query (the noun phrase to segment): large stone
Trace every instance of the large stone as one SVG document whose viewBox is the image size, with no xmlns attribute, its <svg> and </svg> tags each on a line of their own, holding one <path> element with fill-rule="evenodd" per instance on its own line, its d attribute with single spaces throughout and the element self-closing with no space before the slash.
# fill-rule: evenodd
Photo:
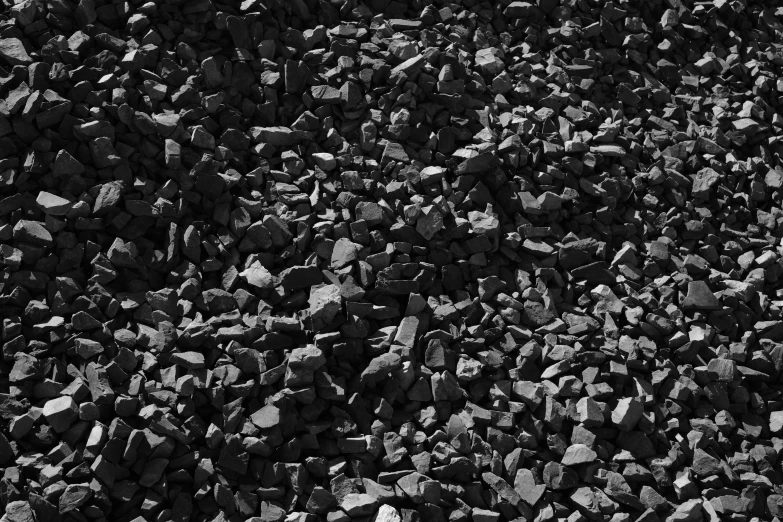
<svg viewBox="0 0 783 522">
<path fill-rule="evenodd" d="M 388 141 L 382 154 L 381 161 L 382 164 L 386 164 L 390 161 L 395 161 L 405 163 L 409 162 L 410 160 L 402 145 L 396 142 Z"/>
<path fill-rule="evenodd" d="M 421 213 L 416 222 L 416 231 L 427 240 L 432 239 L 434 235 L 444 228 L 443 216 L 435 205 L 430 205 L 422 208 Z"/>
<path fill-rule="evenodd" d="M 273 289 L 276 283 L 275 279 L 269 271 L 262 265 L 260 261 L 255 261 L 246 269 L 239 273 L 240 277 L 246 280 L 248 284 L 261 289 Z"/>
<path fill-rule="evenodd" d="M 341 238 L 335 242 L 331 258 L 331 268 L 336 269 L 342 268 L 358 259 L 358 249 L 356 244 L 346 238 Z"/>
<path fill-rule="evenodd" d="M 555 462 L 548 462 L 545 466 L 543 472 L 543 479 L 546 486 L 553 490 L 561 490 L 574 488 L 578 486 L 579 482 L 579 478 L 575 471 L 560 464 Z"/>
<path fill-rule="evenodd" d="M 263 407 L 251 415 L 250 420 L 257 426 L 262 429 L 272 428 L 278 425 L 280 421 L 280 411 L 275 405 L 268 404 Z"/>
<path fill-rule="evenodd" d="M 555 317 L 553 313 L 541 303 L 532 301 L 529 301 L 524 304 L 524 310 L 522 315 L 522 319 L 525 324 L 532 327 L 537 328 L 545 325 L 552 321 Z"/>
<path fill-rule="evenodd" d="M 326 364 L 327 360 L 322 350 L 312 345 L 302 348 L 295 348 L 291 353 L 289 357 L 289 367 L 298 369 L 311 370 L 315 370 Z"/>
<path fill-rule="evenodd" d="M 697 173 L 692 185 L 691 192 L 694 197 L 708 200 L 713 189 L 719 182 L 721 178 L 721 175 L 711 168 L 705 167 Z"/>
<path fill-rule="evenodd" d="M 275 146 L 290 146 L 300 142 L 297 132 L 287 127 L 278 126 L 272 127 L 251 127 L 250 134 L 254 142 L 266 143 Z"/>
<path fill-rule="evenodd" d="M 702 499 L 691 499 L 693 500 L 688 500 L 679 505 L 675 510 L 666 520 L 666 522 L 698 522 L 703 519 L 702 510 L 702 506 L 703 502 Z"/>
<path fill-rule="evenodd" d="M 109 182 L 102 185 L 94 204 L 93 213 L 94 215 L 99 216 L 108 213 L 110 209 L 119 203 L 122 193 L 122 185 L 116 182 Z M 74 168 L 64 164 L 63 169 L 67 171 L 74 170 Z M 56 162 L 61 160 L 59 153 Z M 63 172 L 67 174 L 72 172 Z"/>
<path fill-rule="evenodd" d="M 10 66 L 18 65 L 26 65 L 31 64 L 33 60 L 28 53 L 22 41 L 17 38 L 4 38 L 0 40 L 0 59 Z"/>
<path fill-rule="evenodd" d="M 279 274 L 283 286 L 291 290 L 310 287 L 318 284 L 322 282 L 323 278 L 321 270 L 316 266 L 294 266 L 285 270 Z"/>
<path fill-rule="evenodd" d="M 41 222 L 21 219 L 17 222 L 13 229 L 13 237 L 18 240 L 24 242 L 39 246 L 47 247 L 53 245 L 53 238 L 51 234 Z"/>
<path fill-rule="evenodd" d="M 624 431 L 629 431 L 633 429 L 641 418 L 644 412 L 644 408 L 641 402 L 635 398 L 624 398 L 619 400 L 617 405 L 611 414 L 612 422 Z"/>
<path fill-rule="evenodd" d="M 322 285 L 312 286 L 310 292 L 308 313 L 311 324 L 311 328 L 315 331 L 321 330 L 331 323 L 334 318 L 340 311 L 342 307 L 342 299 L 339 286 L 331 284 L 329 285 Z"/>
<path fill-rule="evenodd" d="M 594 462 L 598 454 L 585 444 L 574 444 L 568 447 L 560 463 L 565 466 L 574 466 Z"/>
<path fill-rule="evenodd" d="M 402 522 L 402 519 L 398 511 L 392 505 L 384 504 L 379 507 L 375 516 L 372 522 Z"/>
<path fill-rule="evenodd" d="M 770 417 L 769 428 L 773 434 L 777 434 L 783 431 L 783 411 L 775 411 L 770 413 Z"/>
<path fill-rule="evenodd" d="M 66 199 L 51 193 L 44 191 L 40 191 L 36 199 L 36 203 L 45 214 L 55 216 L 65 216 L 74 204 Z"/>
<path fill-rule="evenodd" d="M 383 377 L 400 366 L 402 361 L 401 357 L 399 355 L 391 353 L 386 353 L 374 358 L 374 359 L 370 362 L 362 373 L 361 376 L 362 381 L 370 383 L 374 382 Z"/>
<path fill-rule="evenodd" d="M 79 408 L 71 396 L 64 396 L 48 400 L 44 406 L 43 410 L 43 414 L 49 424 L 56 432 L 61 433 L 67 431 L 78 416 Z"/>
<path fill-rule="evenodd" d="M 723 467 L 720 460 L 698 447 L 693 454 L 693 460 L 691 469 L 697 477 L 708 477 L 719 473 L 722 471 Z"/>
<path fill-rule="evenodd" d="M 92 495 L 92 491 L 88 483 L 79 483 L 77 484 L 71 484 L 66 487 L 59 499 L 59 513 L 64 514 L 72 511 L 76 511 L 90 499 Z"/>
<path fill-rule="evenodd" d="M 535 505 L 539 499 L 543 496 L 546 491 L 546 485 L 540 483 L 531 470 L 523 468 L 517 471 L 514 486 L 521 499 L 531 507 Z"/>
<path fill-rule="evenodd" d="M 687 294 L 684 299 L 682 305 L 684 310 L 719 310 L 721 307 L 721 303 L 708 286 L 706 281 L 698 280 L 698 281 L 689 281 Z"/>
<path fill-rule="evenodd" d="M 336 161 L 333 155 L 329 153 L 315 153 L 310 157 L 312 157 L 317 166 L 322 170 L 328 172 L 335 169 L 337 165 Z"/>
<path fill-rule="evenodd" d="M 502 57 L 502 53 L 499 49 L 488 47 L 477 51 L 474 58 L 476 67 L 484 74 L 490 76 L 494 76 L 500 73 L 504 69 L 505 65 Z"/>
<path fill-rule="evenodd" d="M 372 515 L 375 511 L 377 509 L 378 503 L 377 499 L 369 495 L 360 493 L 353 493 L 345 496 L 340 503 L 340 508 L 352 517 L 358 517 Z"/>
<path fill-rule="evenodd" d="M 8 503 L 5 508 L 5 513 L 2 519 L 5 522 L 35 522 L 35 518 L 30 503 L 26 501 L 17 500 Z"/>
<path fill-rule="evenodd" d="M 171 354 L 170 359 L 171 362 L 184 368 L 190 370 L 200 369 L 205 367 L 205 358 L 202 353 L 193 351 L 189 351 L 185 352 L 176 352 Z"/>
<path fill-rule="evenodd" d="M 482 480 L 495 490 L 500 497 L 515 506 L 519 504 L 522 499 L 518 493 L 501 477 L 491 472 L 486 472 L 482 474 Z"/>
<path fill-rule="evenodd" d="M 332 493 L 321 487 L 315 486 L 306 504 L 306 508 L 308 512 L 318 515 L 325 515 L 336 503 L 335 498 Z"/>
</svg>

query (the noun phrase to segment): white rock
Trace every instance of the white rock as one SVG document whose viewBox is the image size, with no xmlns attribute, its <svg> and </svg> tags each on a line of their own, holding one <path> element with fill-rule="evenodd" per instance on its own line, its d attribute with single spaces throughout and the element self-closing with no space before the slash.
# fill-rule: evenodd
<svg viewBox="0 0 783 522">
<path fill-rule="evenodd" d="M 255 261 L 252 265 L 245 270 L 239 273 L 240 277 L 244 278 L 249 284 L 259 288 L 265 289 L 274 288 L 275 284 L 271 274 L 259 261 Z"/>
<path fill-rule="evenodd" d="M 386 504 L 379 506 L 377 513 L 374 518 L 373 522 L 401 522 L 401 517 L 399 513 L 393 506 Z"/>
<path fill-rule="evenodd" d="M 783 431 L 783 411 L 778 411 L 770 413 L 770 421 L 769 423 L 771 433 L 778 433 Z"/>
</svg>

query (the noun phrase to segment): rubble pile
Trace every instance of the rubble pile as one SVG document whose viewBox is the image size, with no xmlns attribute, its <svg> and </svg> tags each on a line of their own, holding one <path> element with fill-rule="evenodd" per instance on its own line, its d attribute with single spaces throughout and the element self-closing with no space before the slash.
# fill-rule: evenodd
<svg viewBox="0 0 783 522">
<path fill-rule="evenodd" d="M 565 522 L 759 522 L 783 519 L 783 208 L 783 10 L 773 2 L 666 0 L 455 0 L 164 0 L 4 0 L 0 9 L 0 509 L 2 522 Z"/>
</svg>

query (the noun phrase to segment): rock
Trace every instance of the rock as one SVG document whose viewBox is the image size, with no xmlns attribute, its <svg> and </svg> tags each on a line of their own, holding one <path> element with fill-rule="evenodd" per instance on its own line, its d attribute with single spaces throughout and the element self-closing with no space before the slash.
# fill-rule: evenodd
<svg viewBox="0 0 783 522">
<path fill-rule="evenodd" d="M 53 194 L 44 191 L 40 191 L 36 199 L 36 203 L 42 210 L 45 214 L 55 216 L 65 216 L 69 212 L 73 205 L 73 203 L 68 200 Z"/>
<path fill-rule="evenodd" d="M 593 491 L 588 487 L 579 487 L 570 494 L 569 500 L 576 505 L 579 512 L 592 519 L 600 518 L 600 506 Z"/>
<path fill-rule="evenodd" d="M 93 212 L 94 215 L 99 216 L 107 213 L 110 209 L 119 203 L 122 192 L 122 188 L 120 184 L 111 182 L 102 185 L 94 203 Z M 80 172 L 63 172 L 63 174 L 76 174 Z M 67 170 L 74 170 L 72 167 L 62 167 Z M 56 162 L 60 161 L 60 155 L 59 153 Z"/>
<path fill-rule="evenodd" d="M 514 484 L 514 489 L 529 506 L 534 506 L 545 492 L 547 487 L 546 485 L 536 481 L 536 478 L 530 470 L 524 468 L 517 471 L 517 473 Z"/>
<path fill-rule="evenodd" d="M 707 367 L 708 374 L 711 379 L 722 382 L 732 382 L 735 378 L 737 371 L 737 366 L 735 361 L 727 359 L 721 359 L 717 358 L 710 361 Z"/>
<path fill-rule="evenodd" d="M 77 484 L 70 484 L 65 487 L 63 492 L 59 499 L 59 511 L 60 515 L 77 510 L 87 502 L 92 497 L 92 491 L 87 483 L 79 483 Z"/>
<path fill-rule="evenodd" d="M 5 519 L 9 522 L 34 522 L 35 519 L 33 511 L 29 502 L 16 500 L 8 503 L 5 508 L 5 513 L 3 517 Z"/>
<path fill-rule="evenodd" d="M 778 433 L 783 431 L 783 412 L 770 412 L 770 419 L 769 428 L 772 433 Z"/>
<path fill-rule="evenodd" d="M 751 118 L 741 118 L 732 122 L 732 126 L 738 131 L 749 136 L 753 136 L 762 131 L 767 129 L 766 125 L 761 124 L 753 119 Z"/>
<path fill-rule="evenodd" d="M 775 494 L 768 496 L 766 504 L 771 516 L 775 517 L 779 517 L 782 512 L 783 514 L 783 495 Z"/>
<path fill-rule="evenodd" d="M 331 267 L 334 269 L 338 269 L 342 268 L 358 259 L 358 254 L 356 245 L 346 238 L 342 238 L 335 242 L 335 243 L 331 258 Z"/>
<path fill-rule="evenodd" d="M 721 177 L 716 171 L 708 167 L 698 171 L 691 190 L 692 195 L 697 198 L 708 199 L 714 186 L 720 181 Z"/>
<path fill-rule="evenodd" d="M 8 377 L 10 383 L 18 383 L 38 377 L 41 373 L 41 369 L 38 360 L 34 357 L 28 354 L 22 353 L 17 353 L 13 355 L 14 364 Z"/>
<path fill-rule="evenodd" d="M 407 60 L 392 68 L 391 73 L 396 74 L 401 72 L 407 75 L 411 74 L 423 66 L 425 59 L 423 55 L 418 55 Z"/>
<path fill-rule="evenodd" d="M 700 477 L 715 475 L 723 469 L 719 460 L 698 447 L 694 452 L 692 469 L 695 474 Z"/>
<path fill-rule="evenodd" d="M 273 146 L 282 146 L 287 147 L 296 144 L 299 140 L 298 136 L 295 131 L 287 127 L 281 126 L 275 126 L 273 127 L 254 127 L 250 129 L 250 134 L 254 141 L 267 143 Z"/>
<path fill-rule="evenodd" d="M 594 462 L 597 457 L 597 453 L 584 444 L 572 444 L 566 451 L 560 463 L 565 466 L 574 466 Z"/>
<path fill-rule="evenodd" d="M 315 487 L 310 495 L 306 505 L 307 511 L 314 514 L 321 515 L 326 514 L 336 503 L 334 496 L 326 489 L 319 487 Z"/>
<path fill-rule="evenodd" d="M 258 522 L 281 522 L 285 517 L 286 513 L 284 509 L 274 503 L 263 501 L 261 504 L 260 509 L 261 517 L 255 517 L 248 519 L 256 522 L 255 518 L 258 518 Z"/>
<path fill-rule="evenodd" d="M 307 288 L 318 284 L 322 282 L 322 272 L 315 266 L 296 266 L 285 270 L 279 274 L 280 279 L 283 286 L 290 289 Z"/>
<path fill-rule="evenodd" d="M 335 285 L 316 285 L 311 287 L 309 301 L 309 317 L 312 322 L 312 329 L 317 331 L 322 329 L 329 325 L 335 316 L 339 313 L 342 308 L 342 299 L 340 293 L 340 288 Z"/>
<path fill-rule="evenodd" d="M 289 367 L 294 368 L 310 370 L 315 370 L 323 366 L 327 361 L 322 350 L 319 349 L 314 346 L 309 346 L 305 348 L 297 348 L 292 351 L 289 360 Z"/>
<path fill-rule="evenodd" d="M 31 64 L 33 60 L 28 53 L 22 41 L 17 38 L 10 37 L 0 39 L 0 57 L 6 64 L 11 66 L 20 65 L 26 65 Z"/>
<path fill-rule="evenodd" d="M 392 353 L 386 353 L 374 358 L 362 373 L 361 377 L 364 382 L 374 382 L 391 372 L 399 367 L 402 361 L 400 356 Z"/>
<path fill-rule="evenodd" d="M 251 266 L 239 273 L 240 277 L 246 280 L 248 284 L 261 289 L 270 289 L 275 287 L 275 280 L 268 270 L 258 261 L 255 261 Z"/>
<path fill-rule="evenodd" d="M 717 515 L 730 516 L 736 514 L 741 514 L 747 512 L 750 506 L 750 500 L 736 495 L 723 495 L 709 500 Z"/>
<path fill-rule="evenodd" d="M 38 246 L 47 247 L 53 245 L 53 238 L 51 234 L 41 222 L 24 220 L 19 220 L 13 229 L 13 236 L 16 240 Z"/>
<path fill-rule="evenodd" d="M 378 504 L 377 500 L 370 495 L 357 493 L 353 493 L 345 496 L 340 503 L 340 508 L 352 517 L 357 517 L 371 515 L 376 511 Z"/>
<path fill-rule="evenodd" d="M 490 75 L 495 75 L 503 71 L 504 63 L 501 57 L 501 51 L 491 47 L 479 50 L 475 55 L 475 63 L 477 67 L 483 74 Z"/>
<path fill-rule="evenodd" d="M 204 368 L 205 364 L 205 360 L 204 355 L 198 352 L 190 351 L 188 352 L 181 352 L 173 353 L 170 358 L 171 362 L 189 370 Z"/>
<path fill-rule="evenodd" d="M 431 240 L 438 232 L 444 228 L 443 218 L 439 210 L 433 205 L 431 205 L 423 208 L 421 214 L 418 218 L 416 224 L 416 231 L 427 240 Z"/>
<path fill-rule="evenodd" d="M 579 481 L 578 477 L 574 471 L 558 463 L 550 462 L 544 466 L 543 476 L 544 484 L 549 488 L 553 490 L 562 490 L 577 487 Z"/>
<path fill-rule="evenodd" d="M 587 239 L 575 241 L 568 243 L 561 248 L 558 253 L 559 262 L 564 269 L 571 270 L 591 263 L 594 259 L 593 257 L 598 247 L 596 240 Z"/>
<path fill-rule="evenodd" d="M 511 18 L 523 18 L 528 16 L 532 11 L 533 4 L 523 1 L 515 1 L 508 4 L 504 11 L 504 16 Z"/>
<path fill-rule="evenodd" d="M 637 399 L 631 398 L 624 398 L 619 400 L 617 405 L 611 414 L 612 422 L 624 431 L 629 431 L 633 429 L 642 417 L 644 411 L 644 407 Z"/>
<path fill-rule="evenodd" d="M 675 511 L 667 518 L 667 522 L 694 522 L 702 519 L 702 499 L 693 499 L 685 502 L 676 507 Z"/>
<path fill-rule="evenodd" d="M 524 304 L 524 311 L 522 317 L 523 322 L 532 327 L 538 327 L 546 325 L 554 319 L 554 314 L 540 303 L 529 301 Z"/>
<path fill-rule="evenodd" d="M 382 504 L 378 509 L 374 517 L 373 522 L 403 522 L 397 509 L 392 506 L 388 504 Z"/>
<path fill-rule="evenodd" d="M 139 485 L 143 487 L 150 487 L 159 481 L 169 463 L 169 460 L 164 458 L 157 458 L 147 461 L 146 465 L 139 481 Z"/>
<path fill-rule="evenodd" d="M 515 506 L 522 500 L 519 494 L 502 478 L 490 472 L 486 472 L 482 474 L 482 480 L 495 490 L 499 496 L 510 503 Z"/>
<path fill-rule="evenodd" d="M 410 159 L 401 144 L 388 141 L 385 147 L 381 159 L 382 164 L 388 163 L 388 161 L 396 161 L 406 163 L 410 161 Z"/>
<path fill-rule="evenodd" d="M 61 397 L 48 400 L 44 406 L 43 410 L 43 414 L 50 426 L 58 433 L 62 433 L 69 429 L 78 416 L 80 410 L 72 397 Z"/>
<path fill-rule="evenodd" d="M 587 428 L 594 427 L 599 427 L 603 425 L 604 421 L 604 416 L 599 406 L 596 401 L 589 397 L 582 397 L 577 404 L 577 414 L 580 422 Z"/>
<path fill-rule="evenodd" d="M 455 171 L 455 175 L 467 175 L 480 173 L 486 171 L 494 164 L 495 160 L 494 156 L 492 154 L 484 153 L 467 159 L 458 165 Z"/>
<path fill-rule="evenodd" d="M 598 261 L 571 270 L 572 276 L 577 279 L 584 279 L 588 284 L 603 285 L 612 285 L 616 282 L 616 277 L 608 268 L 606 263 L 602 261 Z"/>
<path fill-rule="evenodd" d="M 335 169 L 337 165 L 336 161 L 333 155 L 328 153 L 317 153 L 312 155 L 312 157 L 318 167 L 327 172 Z"/>
<path fill-rule="evenodd" d="M 665 511 L 669 509 L 669 505 L 665 498 L 652 488 L 646 485 L 641 488 L 640 499 L 643 504 L 649 509 L 659 512 Z"/>
<path fill-rule="evenodd" d="M 705 281 L 692 281 L 688 283 L 688 291 L 683 301 L 683 308 L 686 310 L 717 310 L 721 308 L 720 302 L 715 296 Z"/>
</svg>

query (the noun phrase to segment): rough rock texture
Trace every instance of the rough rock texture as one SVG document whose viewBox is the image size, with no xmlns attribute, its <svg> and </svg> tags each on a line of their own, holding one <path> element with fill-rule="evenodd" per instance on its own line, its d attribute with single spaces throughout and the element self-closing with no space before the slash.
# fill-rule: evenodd
<svg viewBox="0 0 783 522">
<path fill-rule="evenodd" d="M 783 519 L 783 209 L 783 10 L 773 2 L 668 0 L 262 0 L 220 1 L 5 0 L 0 15 L 0 522 L 349 522 L 708 522 L 754 522 Z"/>
</svg>

